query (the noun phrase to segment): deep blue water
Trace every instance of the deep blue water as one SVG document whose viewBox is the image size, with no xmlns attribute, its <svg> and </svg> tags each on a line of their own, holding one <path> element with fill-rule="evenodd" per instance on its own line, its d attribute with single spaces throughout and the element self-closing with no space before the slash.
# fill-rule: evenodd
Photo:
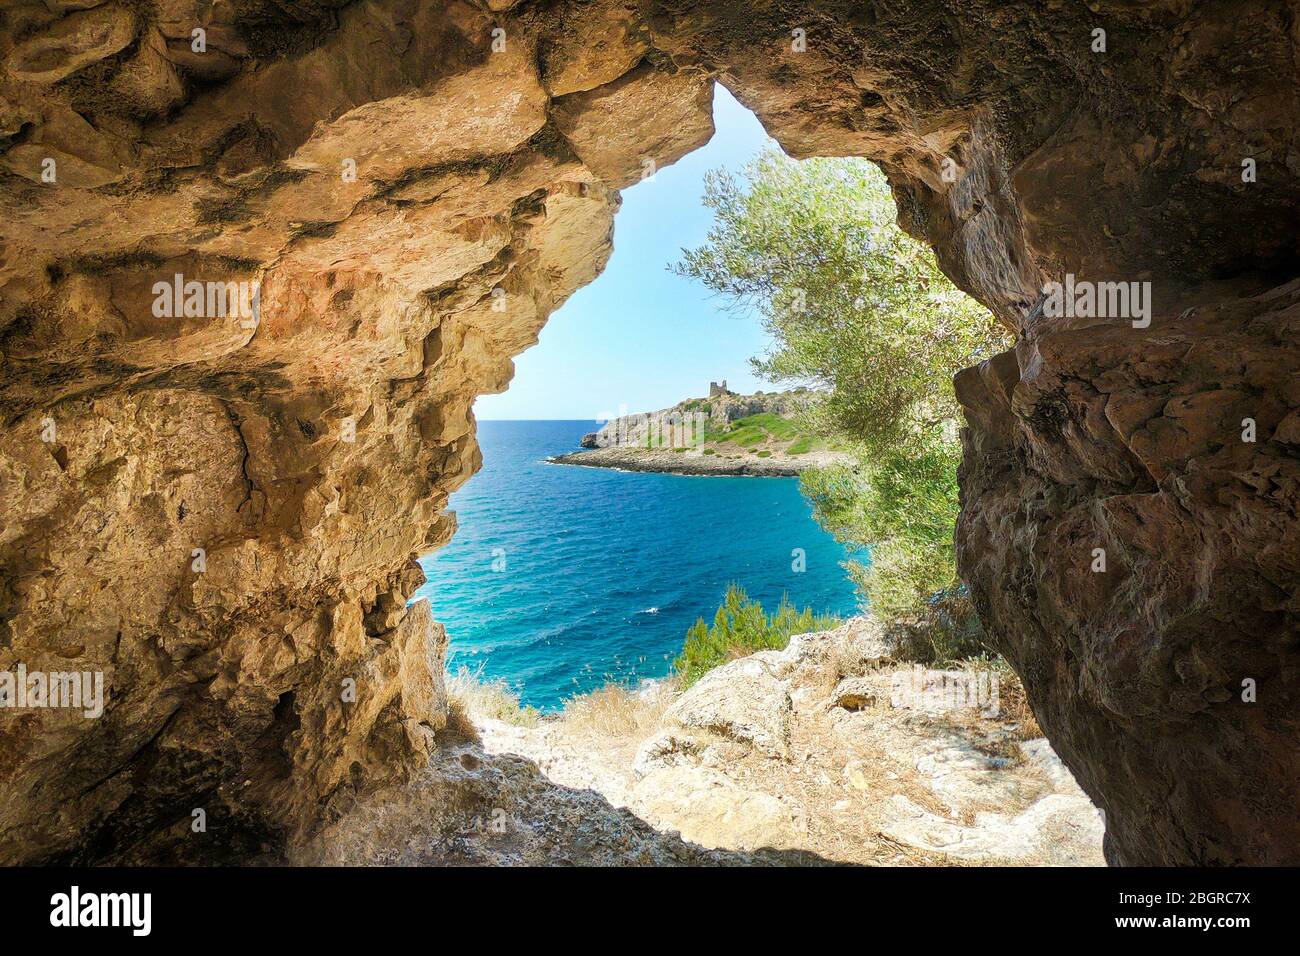
<svg viewBox="0 0 1300 956">
<path fill-rule="evenodd" d="M 450 545 L 420 560 L 429 579 L 418 594 L 430 600 L 435 618 L 447 626 L 450 637 L 448 668 L 480 669 L 486 678 L 504 677 L 526 703 L 546 709 L 612 680 L 629 682 L 666 675 L 689 626 L 701 615 L 710 621 L 729 583 L 736 580 L 771 611 L 785 592 L 799 606 L 848 615 L 856 609 L 855 592 L 842 566 L 847 551 L 814 522 L 795 478 L 699 477 L 634 473 L 545 463 L 545 456 L 576 450 L 579 437 L 597 426 L 591 421 L 486 421 L 477 426 L 485 465 L 450 501 L 460 525 Z M 806 572 L 792 571 L 794 548 L 806 551 Z"/>
</svg>

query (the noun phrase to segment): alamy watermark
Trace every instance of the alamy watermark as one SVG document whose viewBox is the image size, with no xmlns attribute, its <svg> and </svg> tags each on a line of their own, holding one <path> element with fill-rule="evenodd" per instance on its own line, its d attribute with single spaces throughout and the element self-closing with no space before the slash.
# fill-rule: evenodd
<svg viewBox="0 0 1300 956">
<path fill-rule="evenodd" d="M 163 281 L 156 282 L 151 290 L 155 296 L 151 313 L 157 318 L 170 317 L 211 318 L 238 317 L 242 328 L 255 329 L 260 321 L 260 281 L 210 281 L 186 280 L 182 274 L 176 273 L 171 282 Z"/>
<path fill-rule="evenodd" d="M 104 707 L 104 676 L 102 672 L 78 671 L 58 672 L 30 671 L 20 662 L 15 671 L 0 671 L 0 708 L 27 709 L 67 708 L 82 711 L 84 717 L 92 719 L 101 717 Z"/>
<path fill-rule="evenodd" d="M 99 927 L 119 927 L 131 929 L 133 937 L 150 936 L 152 894 L 147 892 L 114 893 L 81 891 L 79 886 L 73 885 L 67 893 L 55 893 L 50 899 L 51 911 L 49 921 L 51 926 L 56 928 Z"/>
<path fill-rule="evenodd" d="M 1076 279 L 1073 273 L 1068 273 L 1064 282 L 1048 282 L 1041 288 L 1046 297 L 1043 306 L 1043 314 L 1048 317 L 1113 318 L 1130 319 L 1134 328 L 1148 328 L 1151 323 L 1151 285 L 1150 281 L 1118 282 L 1094 282 Z"/>
<path fill-rule="evenodd" d="M 608 422 L 596 434 L 597 448 L 628 447 L 676 451 L 695 456 L 703 455 L 708 415 L 702 411 L 671 411 L 615 416 L 600 414 L 596 419 Z"/>
<path fill-rule="evenodd" d="M 907 708 L 934 714 L 966 710 L 977 711 L 983 716 L 992 717 L 999 713 L 1000 704 L 998 675 L 990 671 L 960 670 L 931 670 L 916 664 L 911 671 L 894 674 L 890 702 L 894 708 Z"/>
</svg>

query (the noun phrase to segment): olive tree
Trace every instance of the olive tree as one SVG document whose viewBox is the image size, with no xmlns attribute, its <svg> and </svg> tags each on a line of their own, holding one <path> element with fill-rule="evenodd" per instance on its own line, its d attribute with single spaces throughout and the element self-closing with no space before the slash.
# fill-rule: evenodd
<svg viewBox="0 0 1300 956">
<path fill-rule="evenodd" d="M 1007 346 L 1006 336 L 986 309 L 951 285 L 927 246 L 907 235 L 896 223 L 895 205 L 884 177 L 874 165 L 861 159 L 792 160 L 770 149 L 746 166 L 741 177 L 718 169 L 707 175 L 704 200 L 716 217 L 703 245 L 684 252 L 674 271 L 701 282 L 727 300 L 729 308 L 756 313 L 774 343 L 767 354 L 751 360 L 758 374 L 781 385 L 810 385 L 815 397 L 807 412 L 808 424 L 829 443 L 852 452 L 855 465 L 822 467 L 805 472 L 801 483 L 819 521 L 841 541 L 870 548 L 871 563 L 849 566 L 875 613 L 889 619 L 918 611 L 937 594 L 957 586 L 952 536 L 958 508 L 956 475 L 960 413 L 953 391 L 952 373 Z"/>
</svg>

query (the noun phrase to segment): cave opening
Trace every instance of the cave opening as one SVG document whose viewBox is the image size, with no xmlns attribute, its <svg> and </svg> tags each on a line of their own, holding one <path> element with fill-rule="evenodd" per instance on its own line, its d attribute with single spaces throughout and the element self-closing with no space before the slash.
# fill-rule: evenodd
<svg viewBox="0 0 1300 956">
<path fill-rule="evenodd" d="M 428 580 L 415 592 L 447 632 L 447 678 L 462 766 L 482 773 L 510 753 L 532 760 L 560 787 L 595 775 L 603 796 L 627 800 L 641 818 L 711 849 L 752 851 L 766 845 L 852 862 L 915 862 L 966 840 L 971 862 L 1010 852 L 1023 862 L 1100 862 L 1101 817 L 1042 738 L 1015 673 L 983 644 L 951 551 L 959 451 L 951 375 L 1008 342 L 992 316 L 939 276 L 937 265 L 897 228 L 895 202 L 877 168 L 865 160 L 793 161 L 721 84 L 715 86 L 713 138 L 670 165 L 643 158 L 643 177 L 622 191 L 611 256 L 601 273 L 557 309 L 496 394 L 479 398 L 473 413 L 483 466 L 447 503 L 458 519 L 452 540 L 420 561 Z M 827 488 L 857 488 L 871 453 L 813 430 L 811 407 L 854 373 L 873 382 L 877 405 L 899 418 L 870 437 L 897 443 L 873 477 L 903 499 L 910 524 L 923 512 L 948 540 L 935 554 L 890 526 L 889 578 L 880 574 L 872 587 L 897 602 L 889 588 L 926 589 L 920 615 L 871 618 L 864 581 L 873 567 L 866 529 L 828 515 Z M 772 232 L 792 239 L 770 246 L 771 275 L 726 277 L 755 291 L 727 299 L 719 274 L 682 265 L 712 247 L 715 263 L 747 257 L 763 272 L 763 246 L 723 247 L 756 223 L 754 244 Z M 834 342 L 835 362 L 778 365 L 776 335 L 803 335 L 838 318 L 854 332 Z M 755 818 L 728 825 L 692 805 L 720 800 L 766 806 Z M 889 800 L 864 813 L 863 793 L 899 779 Z M 926 364 L 928 380 L 899 385 L 899 361 Z M 789 815 L 767 806 L 775 787 L 793 806 Z M 943 425 L 920 441 L 916 417 Z M 917 503 L 934 494 L 948 499 L 931 514 Z M 823 468 L 828 476 L 805 488 L 799 475 Z M 845 352 L 881 370 L 846 369 Z M 915 772 L 936 758 L 953 773 Z M 776 768 L 771 759 L 800 766 L 807 779 Z M 719 715 L 709 695 L 736 698 Z M 765 761 L 769 780 L 760 787 L 753 778 Z M 889 851 L 870 831 L 892 834 Z M 952 327 L 986 330 L 962 338 Z M 831 819 L 856 813 L 851 827 Z M 705 800 L 700 786 L 723 789 Z M 843 278 L 846 263 L 863 277 Z"/>
<path fill-rule="evenodd" d="M 752 310 L 729 307 L 701 284 L 670 269 L 717 226 L 702 198 L 709 175 L 740 175 L 764 151 L 780 151 L 752 114 L 720 85 L 714 86 L 714 132 L 708 143 L 669 165 L 647 159 L 642 179 L 622 191 L 609 263 L 549 318 L 536 344 L 517 357 L 508 389 L 475 402 L 476 433 L 484 466 L 449 502 L 459 525 L 450 543 L 421 559 L 428 579 L 416 595 L 431 600 L 434 617 L 449 629 L 448 672 L 472 671 L 487 681 L 503 680 L 525 705 L 554 710 L 575 693 L 591 692 L 612 681 L 627 685 L 668 676 L 688 628 L 700 617 L 711 619 L 731 582 L 772 611 L 784 598 L 822 614 L 852 615 L 858 603 L 843 563 L 850 552 L 813 521 L 794 481 L 688 480 L 670 470 L 730 460 L 733 476 L 748 466 L 783 463 L 772 471 L 788 475 L 818 454 L 784 454 L 797 440 L 764 432 L 752 446 L 704 441 L 730 429 L 751 442 L 741 430 L 767 407 L 794 414 L 792 385 L 777 385 L 756 375 L 749 360 L 770 350 L 771 340 Z M 548 461 L 579 450 L 580 439 L 615 421 L 665 409 L 662 432 L 642 438 L 681 456 L 659 475 L 563 467 Z M 775 432 L 796 431 L 792 422 L 768 422 Z M 718 404 L 717 425 L 704 411 Z"/>
<path fill-rule="evenodd" d="M 440 629 L 416 593 L 424 574 L 416 561 L 453 537 L 447 499 L 480 465 L 472 409 L 476 396 L 500 390 L 550 314 L 604 267 L 616 192 L 709 139 L 712 82 L 723 81 L 794 156 L 870 156 L 888 175 L 904 229 L 932 247 L 946 275 L 1018 334 L 1016 346 L 958 372 L 954 392 L 964 417 L 955 557 L 991 642 L 1025 679 L 1032 711 L 1083 788 L 1105 810 L 1110 863 L 1282 863 L 1296 860 L 1295 661 L 1300 405 L 1296 390 L 1297 115 L 1294 19 L 1284 4 L 1256 3 L 1249 31 L 1216 5 L 1096 6 L 793 3 L 456 0 L 448 3 L 343 4 L 285 46 L 261 42 L 294 17 L 267 10 L 213 10 L 205 52 L 192 48 L 192 13 L 117 4 L 18 4 L 3 11 L 4 95 L 0 102 L 0 378 L 4 431 L 0 438 L 0 647 L 11 670 L 103 672 L 109 698 L 101 718 L 84 722 L 51 708 L 3 717 L 0 859 L 30 863 L 135 847 L 222 788 L 235 809 L 291 842 L 308 840 L 349 801 L 426 770 L 447 716 Z M 1045 287 L 1068 277 L 1142 291 L 1140 318 L 1040 308 Z M 260 318 L 155 307 L 155 288 L 180 276 L 211 291 L 260 287 Z M 890 793 L 902 814 L 953 838 L 923 794 Z M 692 745 L 662 742 L 652 757 L 714 770 Z M 859 712 L 880 695 L 850 684 L 838 711 Z M 827 778 L 873 781 L 849 760 Z M 194 860 L 212 850 L 185 834 Z"/>
</svg>

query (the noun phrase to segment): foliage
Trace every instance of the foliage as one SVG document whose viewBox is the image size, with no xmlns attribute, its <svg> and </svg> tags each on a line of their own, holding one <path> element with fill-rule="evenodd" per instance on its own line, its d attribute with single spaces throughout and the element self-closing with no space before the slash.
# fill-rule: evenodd
<svg viewBox="0 0 1300 956">
<path fill-rule="evenodd" d="M 907 444 L 885 450 L 868 460 L 864 455 L 852 466 L 835 465 L 809 470 L 802 477 L 802 490 L 812 505 L 815 518 L 840 541 L 870 547 L 870 563 L 850 562 L 850 574 L 869 598 L 874 613 L 889 621 L 920 610 L 931 594 L 957 585 L 953 533 L 958 507 L 956 468 L 961 454 L 958 445 L 942 434 L 942 426 L 934 426 Z"/>
<path fill-rule="evenodd" d="M 885 179 L 873 165 L 859 159 L 819 159 L 797 162 L 769 150 L 746 167 L 747 191 L 738 178 L 720 169 L 707 174 L 704 201 L 716 214 L 705 245 L 685 252 L 676 272 L 701 281 L 741 310 L 754 310 L 777 344 L 768 356 L 751 360 L 759 373 L 775 382 L 810 385 L 819 389 L 813 412 L 823 431 L 850 436 L 875 452 L 908 440 L 914 429 L 957 418 L 958 410 L 951 386 L 951 373 L 990 354 L 1002 339 L 988 312 L 960 291 L 942 274 L 929 247 L 905 234 L 894 222 L 894 206 Z"/>
<path fill-rule="evenodd" d="M 723 602 L 716 612 L 711 626 L 700 617 L 688 631 L 682 651 L 672 666 L 684 686 L 690 686 L 709 670 L 728 661 L 762 649 L 783 649 L 792 635 L 833 628 L 839 623 L 838 617 L 816 614 L 809 607 L 798 611 L 785 596 L 773 614 L 767 614 L 760 603 L 749 598 L 744 588 L 732 583 L 727 589 Z"/>
<path fill-rule="evenodd" d="M 722 170 L 709 173 L 704 199 L 716 218 L 703 247 L 685 251 L 675 270 L 702 282 L 738 309 L 755 311 L 775 344 L 768 355 L 752 360 L 757 372 L 776 383 L 813 385 L 815 398 L 802 422 L 828 444 L 854 452 L 855 465 L 825 467 L 804 472 L 801 483 L 818 521 L 842 541 L 870 549 L 870 565 L 853 562 L 849 568 L 875 613 L 888 621 L 928 614 L 933 595 L 958 588 L 952 535 L 958 510 L 959 411 L 952 385 L 952 373 L 1006 347 L 1008 340 L 987 311 L 948 282 L 928 247 L 905 234 L 895 223 L 895 210 L 885 178 L 872 164 L 856 159 L 819 159 L 797 162 L 768 150 L 744 169 L 744 181 Z"/>
<path fill-rule="evenodd" d="M 959 585 L 930 595 L 919 612 L 897 622 L 897 626 L 892 629 L 898 655 L 904 659 L 941 667 L 954 662 L 988 657 L 983 631 L 965 586 Z"/>
</svg>

